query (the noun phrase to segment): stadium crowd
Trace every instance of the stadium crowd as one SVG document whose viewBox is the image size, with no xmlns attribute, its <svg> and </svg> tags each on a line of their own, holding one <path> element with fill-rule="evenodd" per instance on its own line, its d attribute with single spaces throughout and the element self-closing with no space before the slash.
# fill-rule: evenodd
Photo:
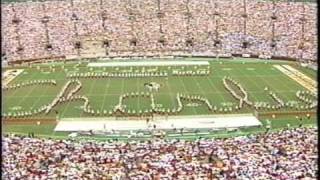
<svg viewBox="0 0 320 180">
<path fill-rule="evenodd" d="M 132 141 L 128 143 L 116 141 L 84 141 L 72 139 L 64 140 L 42 139 L 11 135 L 3 135 L 2 140 L 3 157 L 2 172 L 2 179 L 9 179 L 111 179 L 156 179 L 250 179 L 315 179 L 317 175 L 317 128 L 300 127 L 273 132 L 269 132 L 261 134 L 221 139 L 200 139 L 193 141 L 155 139 L 144 142 L 138 142 Z"/>
<path fill-rule="evenodd" d="M 243 0 L 217 0 L 213 1 L 183 0 L 140 0 L 132 1 L 110 0 L 72 0 L 68 1 L 55 1 L 8 3 L 2 5 L 3 40 L 4 44 L 2 47 L 7 58 L 10 61 L 59 57 L 72 57 L 83 54 L 90 48 L 85 42 L 88 38 L 99 39 L 93 49 L 105 49 L 104 56 L 126 56 L 162 55 L 178 55 L 191 53 L 195 55 L 214 55 L 247 54 L 267 57 L 278 56 L 300 59 L 316 60 L 317 54 L 317 29 L 316 23 L 317 7 L 316 3 L 256 0 L 247 1 Z"/>
</svg>

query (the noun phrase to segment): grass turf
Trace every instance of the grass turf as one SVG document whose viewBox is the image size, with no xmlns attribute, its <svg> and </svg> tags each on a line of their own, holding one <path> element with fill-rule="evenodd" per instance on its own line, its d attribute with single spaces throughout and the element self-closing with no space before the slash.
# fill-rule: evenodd
<svg viewBox="0 0 320 180">
<path fill-rule="evenodd" d="M 177 103 L 175 98 L 177 93 L 183 93 L 193 95 L 200 95 L 209 99 L 211 103 L 219 107 L 234 105 L 238 103 L 224 87 L 222 81 L 223 76 L 229 76 L 239 82 L 247 90 L 249 97 L 252 101 L 261 101 L 276 104 L 264 89 L 267 85 L 271 91 L 275 91 L 285 102 L 290 101 L 297 101 L 298 104 L 304 104 L 299 102 L 295 95 L 296 91 L 306 89 L 272 66 L 275 64 L 289 64 L 300 70 L 303 69 L 292 62 L 278 61 L 265 61 L 252 59 L 250 60 L 240 58 L 236 60 L 231 60 L 219 59 L 215 61 L 210 61 L 211 74 L 208 76 L 190 76 L 186 77 L 170 76 L 168 78 L 162 77 L 128 78 L 108 78 L 90 79 L 80 78 L 83 86 L 81 90 L 77 93 L 88 97 L 91 105 L 95 110 L 111 110 L 118 103 L 119 95 L 129 92 L 147 92 L 143 84 L 151 81 L 161 84 L 160 92 L 154 92 L 155 102 L 159 107 L 170 108 L 177 107 Z M 67 81 L 66 74 L 73 72 L 90 72 L 90 68 L 86 67 L 86 63 L 82 63 L 79 67 L 74 63 L 64 64 L 58 62 L 55 66 L 56 71 L 53 73 L 48 73 L 50 65 L 46 64 L 39 65 L 41 70 L 36 69 L 37 64 L 32 67 L 24 67 L 25 71 L 10 83 L 11 84 L 32 80 L 41 79 L 55 79 L 57 82 L 57 86 L 34 85 L 4 92 L 4 101 L 3 112 L 14 111 L 15 107 L 22 111 L 28 111 L 49 103 L 53 100 Z M 90 115 L 83 113 L 81 107 L 84 102 L 78 101 L 57 105 L 54 109 L 59 112 L 59 117 L 85 117 Z M 150 100 L 146 98 L 138 97 L 126 99 L 124 103 L 128 109 L 143 110 L 150 108 Z M 194 115 L 211 113 L 207 109 L 202 103 L 197 106 L 185 106 L 183 110 L 179 115 Z M 107 68 L 105 71 L 111 71 L 116 72 L 130 69 L 126 67 L 124 68 Z M 41 114 L 36 117 L 56 117 L 55 111 L 51 111 L 48 115 Z M 303 70 L 312 78 L 316 78 L 316 72 L 311 70 Z M 253 112 L 252 108 L 243 108 L 238 113 L 244 113 Z M 92 72 L 99 72 L 104 71 L 102 67 L 92 68 Z M 161 70 L 168 70 L 167 67 L 162 67 Z M 63 66 L 68 71 L 63 70 Z M 189 102 L 184 102 L 185 105 Z M 193 60 L 196 58 L 189 58 Z"/>
<path fill-rule="evenodd" d="M 277 93 L 284 101 L 296 101 L 301 104 L 295 96 L 296 90 L 305 90 L 302 86 L 285 75 L 273 67 L 274 64 L 289 64 L 314 79 L 316 78 L 316 71 L 310 70 L 296 65 L 295 63 L 283 61 L 265 61 L 253 59 L 245 59 L 239 58 L 235 60 L 217 59 L 214 61 L 210 61 L 211 74 L 209 76 L 197 77 L 179 77 L 169 76 L 169 78 L 160 78 L 156 77 L 144 78 L 120 78 L 80 79 L 84 87 L 76 94 L 86 95 L 89 99 L 91 106 L 95 109 L 112 109 L 118 102 L 119 95 L 129 92 L 140 91 L 146 91 L 143 83 L 154 81 L 162 85 L 159 92 L 154 93 L 156 104 L 161 107 L 169 108 L 176 107 L 177 103 L 175 99 L 175 93 L 198 94 L 208 98 L 213 104 L 220 107 L 238 103 L 225 89 L 222 83 L 223 76 L 230 76 L 242 84 L 244 88 L 248 91 L 249 97 L 252 101 L 258 101 L 271 102 L 275 103 L 264 89 L 267 85 L 273 91 Z M 75 63 L 55 63 L 56 73 L 47 73 L 53 64 L 41 64 L 30 67 L 24 67 L 25 71 L 9 84 L 13 84 L 38 79 L 55 79 L 57 82 L 57 86 L 48 86 L 36 85 L 13 90 L 5 91 L 3 101 L 3 112 L 14 111 L 15 107 L 25 111 L 50 103 L 67 81 L 66 74 L 72 72 L 87 72 L 91 70 L 83 63 L 77 67 Z M 17 133 L 26 134 L 33 131 L 37 136 L 47 137 L 66 138 L 68 133 L 64 132 L 54 132 L 54 125 L 43 124 L 39 125 L 18 125 L 8 124 L 3 127 L 4 133 Z M 264 128 L 247 128 L 242 129 L 238 132 L 229 133 L 225 131 L 215 132 L 211 132 L 206 135 L 196 135 L 192 133 L 181 136 L 179 134 L 171 136 L 171 138 L 177 138 L 192 139 L 200 137 L 227 137 L 237 135 L 244 135 L 264 131 Z M 59 117 L 84 117 L 89 116 L 81 111 L 82 102 L 76 101 L 59 105 L 54 109 L 59 111 Z M 289 123 L 292 127 L 296 127 L 300 122 L 296 120 L 294 114 L 286 117 L 271 119 L 272 129 L 285 128 Z M 145 98 L 128 98 L 124 102 L 127 107 L 131 109 L 147 109 L 150 105 L 150 100 Z M 213 113 L 208 111 L 204 105 L 197 106 L 186 106 L 180 114 L 183 115 L 192 115 Z M 311 120 L 304 119 L 302 123 L 306 125 L 316 125 L 316 117 L 312 117 Z M 56 113 L 52 112 L 47 115 L 42 114 L 35 117 L 55 117 Z M 107 68 L 106 71 L 122 71 L 128 68 Z M 251 108 L 244 108 L 238 113 L 244 113 L 253 112 Z M 95 136 L 94 139 L 114 139 L 114 137 L 103 137 Z M 105 71 L 103 68 L 93 68 L 93 72 Z M 267 119 L 260 119 L 265 127 Z M 123 140 L 127 140 L 127 138 L 121 136 L 116 139 Z M 188 60 L 199 60 L 198 58 L 188 58 Z M 162 70 L 168 70 L 166 66 L 159 69 Z M 200 60 L 212 60 L 213 59 L 201 58 Z M 37 70 L 36 66 L 40 66 L 41 70 Z M 190 102 L 183 102 L 185 106 Z M 64 71 L 61 66 L 68 70 Z"/>
</svg>

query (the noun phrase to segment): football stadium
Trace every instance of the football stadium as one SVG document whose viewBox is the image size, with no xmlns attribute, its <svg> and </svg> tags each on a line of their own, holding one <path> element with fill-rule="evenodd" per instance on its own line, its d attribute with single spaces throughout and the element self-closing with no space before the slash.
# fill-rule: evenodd
<svg viewBox="0 0 320 180">
<path fill-rule="evenodd" d="M 46 179 L 157 180 L 186 179 L 191 180 L 234 179 L 317 179 L 317 109 L 318 105 L 317 74 L 317 1 L 271 0 L 44 0 L 40 1 L 6 0 L 1 4 L 2 44 L 1 48 L 2 68 L 2 179 Z"/>
</svg>

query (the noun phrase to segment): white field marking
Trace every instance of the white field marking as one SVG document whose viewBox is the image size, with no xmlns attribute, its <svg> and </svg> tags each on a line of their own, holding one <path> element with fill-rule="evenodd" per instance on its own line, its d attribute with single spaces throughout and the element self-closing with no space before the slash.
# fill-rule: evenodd
<svg viewBox="0 0 320 180">
<path fill-rule="evenodd" d="M 76 71 L 68 71 L 67 74 L 68 75 L 73 74 L 78 72 Z"/>
<path fill-rule="evenodd" d="M 9 69 L 11 70 L 6 70 L 3 74 L 2 78 L 4 83 L 3 86 L 6 86 L 14 79 L 24 71 L 24 69 Z"/>
<path fill-rule="evenodd" d="M 204 97 L 206 97 L 206 93 L 203 91 L 203 87 L 202 89 L 201 87 L 198 82 L 198 81 L 194 79 L 194 77 L 191 78 L 195 81 L 195 82 L 200 90 Z"/>
<path fill-rule="evenodd" d="M 286 69 L 287 68 L 282 67 L 282 65 L 272 65 L 284 74 L 288 76 L 292 79 L 297 82 L 304 87 L 306 86 L 304 85 L 302 85 L 300 81 L 299 82 L 298 77 L 296 77 L 293 73 Z"/>
<path fill-rule="evenodd" d="M 69 110 L 69 105 L 72 104 L 70 103 L 74 101 L 68 101 L 66 104 L 66 106 L 63 110 L 61 114 L 61 116 L 65 116 L 64 115 L 67 110 L 68 108 Z M 93 85 L 91 85 L 89 93 L 91 90 Z M 79 93 L 78 91 L 76 94 Z M 84 111 L 80 112 L 82 113 Z M 96 82 L 95 80 L 94 83 Z M 81 117 L 81 113 L 80 115 Z M 71 88 L 71 90 L 72 90 L 72 89 Z"/>
<path fill-rule="evenodd" d="M 235 103 L 229 102 L 224 102 L 220 103 L 222 106 L 231 106 Z"/>
<path fill-rule="evenodd" d="M 140 92 L 140 78 L 138 78 L 136 85 L 138 88 L 138 92 Z M 140 109 L 140 97 L 139 95 L 137 101 L 138 99 L 138 109 Z"/>
<path fill-rule="evenodd" d="M 231 68 L 222 68 L 222 70 L 227 71 L 229 71 L 233 69 Z"/>
<path fill-rule="evenodd" d="M 255 82 L 256 81 L 251 79 L 253 78 L 249 77 L 244 77 L 247 79 L 252 82 L 253 82 L 253 83 L 257 88 L 258 90 L 260 86 L 259 84 Z M 248 94 L 246 95 L 248 95 L 248 99 L 251 98 L 253 99 L 253 102 L 258 100 L 257 99 L 255 96 L 250 95 L 250 94 L 247 89 L 245 89 Z M 238 71 L 238 69 L 236 70 L 242 74 L 245 74 L 245 72 L 244 72 L 239 69 Z"/>
<path fill-rule="evenodd" d="M 101 111 L 105 110 L 102 108 L 104 108 L 107 95 L 108 94 L 107 91 L 110 85 L 110 80 L 109 78 L 106 86 L 105 89 L 105 94 L 103 96 L 103 101 L 101 109 Z"/>
<path fill-rule="evenodd" d="M 303 80 L 307 82 L 311 85 L 315 87 L 316 87 L 316 81 L 312 79 L 298 70 L 294 68 L 289 65 L 283 65 L 283 67 L 284 67 L 295 74 L 296 75 Z"/>
<path fill-rule="evenodd" d="M 197 107 L 202 105 L 198 103 L 197 103 L 187 103 L 186 106 L 191 107 Z"/>
<path fill-rule="evenodd" d="M 119 93 L 124 94 L 124 81 L 125 80 L 121 79 L 121 92 Z M 125 103 L 122 104 L 122 105 L 125 110 L 127 107 L 128 106 L 124 106 Z M 116 103 L 117 105 L 119 102 L 119 100 L 117 100 Z M 113 104 L 111 109 L 113 109 L 114 108 Z M 110 95 L 109 93 L 108 95 Z"/>
<path fill-rule="evenodd" d="M 172 101 L 172 106 L 176 107 L 175 106 L 175 102 L 176 98 L 175 100 L 175 94 L 173 94 L 171 89 L 170 84 L 168 81 L 169 81 L 168 77 L 165 81 L 166 84 L 168 88 L 170 93 L 168 93 L 170 97 L 171 103 Z M 151 78 L 153 82 L 153 77 L 151 77 Z M 180 79 L 179 77 L 180 81 L 183 81 Z M 158 95 L 161 93 L 157 93 Z M 183 85 L 184 87 L 184 84 Z"/>
<path fill-rule="evenodd" d="M 184 92 L 188 92 L 186 87 L 184 83 L 181 78 L 177 78 L 181 81 L 179 82 L 182 82 L 184 90 L 186 91 Z M 198 114 L 195 108 L 192 107 L 194 113 L 197 114 Z"/>
<path fill-rule="evenodd" d="M 268 87 L 272 87 L 272 83 L 270 84 L 270 82 L 269 81 L 265 80 L 265 78 L 262 78 L 262 81 L 266 83 L 268 85 Z M 270 100 L 272 100 L 272 102 L 275 100 L 272 98 Z M 257 71 L 255 71 L 256 74 L 258 74 L 258 72 Z M 280 93 L 281 91 L 277 91 L 277 93 Z M 279 96 L 281 98 L 282 95 Z M 285 85 L 287 85 L 286 82 Z M 255 103 L 257 100 L 255 100 Z M 295 92 L 294 90 L 293 92 Z M 285 99 L 283 99 L 284 101 Z M 291 89 L 291 88 L 288 88 Z M 270 97 L 269 97 L 270 98 Z M 284 98 L 284 97 L 283 97 Z"/>
<path fill-rule="evenodd" d="M 26 95 L 22 97 L 17 105 L 20 106 L 18 105 L 22 105 L 21 104 L 24 100 L 26 98 L 30 96 L 30 95 L 36 87 L 37 86 L 33 86 L 30 88 L 33 88 L 29 91 L 27 92 L 29 93 L 24 94 Z M 29 79 L 33 79 L 37 74 L 36 73 L 31 76 L 33 77 Z M 12 96 L 13 96 L 13 98 L 16 93 L 17 92 L 19 91 L 16 91 Z"/>
<path fill-rule="evenodd" d="M 209 83 L 213 88 L 215 92 L 213 93 L 215 93 L 219 92 L 218 88 L 217 88 L 208 76 L 205 77 L 207 78 Z M 222 96 L 222 100 L 225 101 L 225 99 L 224 95 L 220 95 L 221 98 Z M 208 93 L 206 94 L 212 94 L 210 93 L 212 92 Z"/>
<path fill-rule="evenodd" d="M 314 93 L 316 93 L 317 89 L 316 84 L 316 82 L 310 78 L 299 71 L 289 66 L 273 65 L 275 67 L 280 71 L 291 78 L 292 79 L 307 89 Z"/>
<path fill-rule="evenodd" d="M 35 105 L 39 102 L 43 95 L 43 94 L 37 97 L 39 98 L 35 101 L 34 102 L 31 107 L 31 109 L 33 109 Z M 58 74 L 54 74 L 54 78 L 52 79 L 56 79 L 55 78 L 57 75 Z M 49 87 L 47 86 L 45 87 L 46 91 Z M 45 90 L 44 92 L 46 92 Z M 54 95 L 54 97 L 55 97 L 55 96 Z"/>
<path fill-rule="evenodd" d="M 246 69 L 251 71 L 256 69 L 254 68 L 246 68 Z"/>
<path fill-rule="evenodd" d="M 271 102 L 262 101 L 259 101 L 260 104 L 267 104 Z"/>
<path fill-rule="evenodd" d="M 90 63 L 86 66 L 91 67 L 126 67 L 131 66 L 129 67 L 138 66 L 145 66 L 143 67 L 150 66 L 184 66 L 203 65 L 210 65 L 208 61 L 141 61 L 133 62 L 127 61 L 125 62 L 114 62 L 96 63 Z"/>
<path fill-rule="evenodd" d="M 298 104 L 298 102 L 296 101 L 287 101 L 288 103 L 293 104 Z"/>
<path fill-rule="evenodd" d="M 89 94 L 90 94 L 93 88 L 95 83 L 97 82 L 95 80 L 92 85 L 91 83 L 91 85 L 89 90 Z M 85 111 L 81 111 L 80 116 L 81 117 L 84 112 Z M 68 103 L 66 108 L 68 108 L 68 107 L 70 103 Z M 66 109 L 64 109 L 63 114 L 64 114 Z"/>
<path fill-rule="evenodd" d="M 285 102 L 292 99 L 287 93 L 277 90 L 276 92 L 279 98 L 283 100 Z M 287 88 L 283 88 L 287 90 L 284 91 L 288 91 L 288 92 L 296 94 L 296 90 L 292 90 L 291 86 L 287 82 L 283 82 L 283 85 Z M 270 87 L 272 87 L 273 83 L 272 85 L 272 81 L 270 85 L 270 82 L 265 80 L 265 78 L 262 78 L 262 81 L 266 82 L 266 84 Z M 277 71 L 277 69 L 275 68 L 271 67 L 273 70 Z M 279 78 L 277 78 L 275 79 L 281 82 L 283 81 L 279 80 Z M 269 96 L 269 98 L 270 98 L 274 100 L 274 99 Z M 284 94 L 281 94 L 282 93 Z"/>
<path fill-rule="evenodd" d="M 23 108 L 20 106 L 14 106 L 9 108 L 11 110 L 21 110 Z"/>
</svg>

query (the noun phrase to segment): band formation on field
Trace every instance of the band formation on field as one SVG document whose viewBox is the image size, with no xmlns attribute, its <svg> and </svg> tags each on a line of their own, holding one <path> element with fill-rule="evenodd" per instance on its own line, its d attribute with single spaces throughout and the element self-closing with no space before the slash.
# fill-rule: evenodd
<svg viewBox="0 0 320 180">
<path fill-rule="evenodd" d="M 38 107 L 27 109 L 28 107 L 7 109 L 3 114 L 4 117 L 12 117 L 12 118 L 36 116 L 40 114 L 44 115 L 48 114 L 61 105 L 66 103 L 75 102 L 81 102 L 82 116 L 151 116 L 155 114 L 164 115 L 179 115 L 187 106 L 201 106 L 206 109 L 207 114 L 220 113 L 236 113 L 240 111 L 245 107 L 252 110 L 263 111 L 288 110 L 314 110 L 317 106 L 316 89 L 316 85 L 315 81 L 289 65 L 272 65 L 279 71 L 304 87 L 299 89 L 295 90 L 296 101 L 289 99 L 283 99 L 277 91 L 281 90 L 265 86 L 260 93 L 270 97 L 271 102 L 266 102 L 255 100 L 245 86 L 232 75 L 228 74 L 221 76 L 218 82 L 222 84 L 225 92 L 232 96 L 234 103 L 212 101 L 211 99 L 201 92 L 202 86 L 199 93 L 191 93 L 183 91 L 171 92 L 174 106 L 168 107 L 164 107 L 156 101 L 155 95 L 162 92 L 163 86 L 167 86 L 168 79 L 173 77 L 186 79 L 195 77 L 202 78 L 211 78 L 213 72 L 217 71 L 219 67 L 223 63 L 213 65 L 206 61 L 178 61 L 176 65 L 174 60 L 168 64 L 159 61 L 148 64 L 145 62 L 131 62 L 130 66 L 125 66 L 126 62 L 116 62 L 114 65 L 106 63 L 90 63 L 84 67 L 85 71 L 79 69 L 80 63 L 73 66 L 73 71 L 62 65 L 58 71 L 58 66 L 50 65 L 44 67 L 36 66 L 28 68 L 37 70 L 33 73 L 49 74 L 59 71 L 64 71 L 66 80 L 58 83 L 56 79 L 43 79 L 14 82 L 13 79 L 18 76 L 23 76 L 23 72 L 26 73 L 23 69 L 7 70 L 4 77 L 6 82 L 2 88 L 10 97 L 14 97 L 11 93 L 31 86 L 42 87 L 51 86 L 57 88 L 64 84 L 56 96 L 47 103 Z M 85 80 L 96 80 L 113 79 L 116 81 L 123 78 L 130 79 L 134 79 L 138 78 L 140 82 L 145 87 L 136 91 L 130 91 L 119 93 L 118 98 L 114 105 L 107 109 L 94 108 L 92 103 L 86 94 L 81 93 Z M 136 99 L 146 101 L 146 108 L 134 109 L 127 106 L 125 102 Z M 228 71 L 232 69 L 224 67 L 220 69 Z M 246 69 L 251 71 L 256 69 L 248 67 Z M 118 69 L 120 63 L 124 69 Z M 215 89 L 204 89 L 207 91 L 212 91 Z M 196 81 L 193 86 L 199 86 Z M 165 79 L 165 81 L 156 81 L 160 79 Z"/>
</svg>

